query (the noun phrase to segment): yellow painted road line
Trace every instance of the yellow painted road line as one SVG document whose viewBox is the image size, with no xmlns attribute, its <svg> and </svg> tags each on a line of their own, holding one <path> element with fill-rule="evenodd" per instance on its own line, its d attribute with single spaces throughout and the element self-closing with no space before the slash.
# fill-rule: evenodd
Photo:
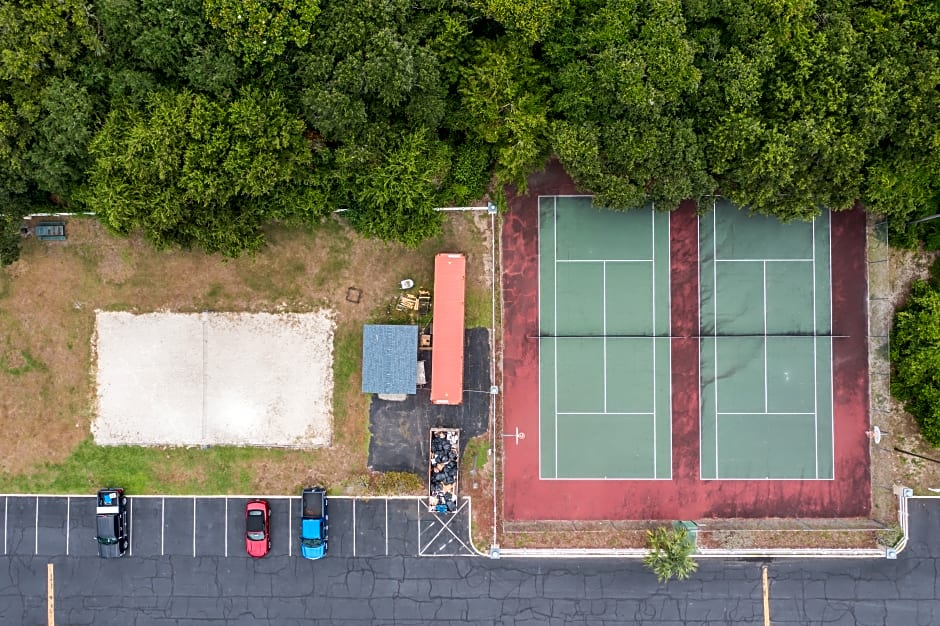
<svg viewBox="0 0 940 626">
<path fill-rule="evenodd" d="M 764 626 L 771 626 L 769 599 L 769 591 L 768 568 L 765 564 L 762 568 L 763 605 L 764 621 Z"/>
<path fill-rule="evenodd" d="M 47 563 L 47 598 L 48 626 L 54 626 L 55 622 L 54 582 L 54 574 L 53 563 Z"/>
</svg>

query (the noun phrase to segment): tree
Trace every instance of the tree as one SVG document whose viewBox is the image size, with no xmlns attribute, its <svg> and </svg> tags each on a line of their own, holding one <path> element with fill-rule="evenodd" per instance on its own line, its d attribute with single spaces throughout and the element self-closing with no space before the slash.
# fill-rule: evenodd
<svg viewBox="0 0 940 626">
<path fill-rule="evenodd" d="M 402 242 L 414 248 L 423 240 L 440 232 L 442 217 L 435 209 L 435 202 L 442 184 L 447 177 L 450 164 L 450 151 L 448 145 L 433 138 L 428 131 L 417 131 L 403 134 L 377 154 L 357 146 L 339 150 L 337 172 L 350 171 L 351 175 L 340 188 L 345 191 L 346 205 L 350 207 L 348 215 L 351 224 L 360 232 L 372 237 Z"/>
<path fill-rule="evenodd" d="M 277 197 L 276 207 L 291 206 L 285 195 L 300 191 L 309 177 L 312 160 L 309 142 L 303 137 L 304 124 L 287 111 L 283 95 L 247 89 L 234 101 L 225 105 L 188 91 L 155 93 L 146 111 L 114 110 L 89 148 L 94 161 L 84 200 L 113 231 L 125 233 L 140 227 L 159 248 L 175 243 L 233 256 L 258 249 L 264 241 L 260 228 L 266 218 L 287 216 L 267 213 L 269 201 Z"/>
<path fill-rule="evenodd" d="M 647 531 L 648 547 L 649 552 L 644 558 L 644 562 L 653 572 L 661 584 L 673 578 L 684 580 L 697 570 L 698 565 L 692 557 L 695 550 L 695 546 L 685 527 L 679 526 L 672 529 L 666 527 L 662 527 Z"/>
<path fill-rule="evenodd" d="M 917 281 L 913 284 L 910 298 L 907 304 L 896 312 L 891 335 L 891 361 L 894 373 L 891 383 L 892 394 L 905 404 L 905 409 L 915 418 L 925 439 L 936 446 L 940 446 L 940 292 L 937 287 L 925 281 Z"/>
<path fill-rule="evenodd" d="M 611 2 L 598 9 L 593 3 L 581 3 L 544 45 L 554 91 L 552 95 L 552 148 L 580 187 L 594 192 L 599 205 L 629 210 L 655 201 L 663 209 L 674 209 L 682 199 L 710 193 L 715 185 L 707 171 L 702 138 L 695 130 L 689 108 L 698 91 L 701 74 L 695 63 L 699 47 L 687 33 L 681 3 L 677 0 L 638 0 Z"/>
<path fill-rule="evenodd" d="M 213 26 L 223 31 L 230 49 L 241 57 L 246 63 L 269 62 L 283 54 L 290 43 L 302 49 L 311 40 L 311 27 L 320 10 L 318 0 L 203 0 L 206 17 Z"/>
</svg>

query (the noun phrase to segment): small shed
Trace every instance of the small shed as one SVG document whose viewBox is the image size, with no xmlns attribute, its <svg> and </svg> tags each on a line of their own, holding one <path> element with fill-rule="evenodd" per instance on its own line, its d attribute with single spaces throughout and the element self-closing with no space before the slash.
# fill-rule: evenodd
<svg viewBox="0 0 940 626">
<path fill-rule="evenodd" d="M 414 325 L 365 325 L 363 335 L 363 353 L 362 392 L 367 393 L 390 394 L 415 394 L 417 385 L 417 365 L 418 327 Z"/>
</svg>

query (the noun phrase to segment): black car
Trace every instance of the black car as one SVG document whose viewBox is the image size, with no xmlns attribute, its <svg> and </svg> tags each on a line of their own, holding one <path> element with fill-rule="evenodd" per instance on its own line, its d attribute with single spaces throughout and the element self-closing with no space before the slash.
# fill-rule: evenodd
<svg viewBox="0 0 940 626">
<path fill-rule="evenodd" d="M 123 556 L 129 548 L 129 533 L 127 503 L 123 488 L 106 488 L 98 491 L 96 510 L 96 525 L 99 556 L 103 558 L 117 558 Z"/>
</svg>

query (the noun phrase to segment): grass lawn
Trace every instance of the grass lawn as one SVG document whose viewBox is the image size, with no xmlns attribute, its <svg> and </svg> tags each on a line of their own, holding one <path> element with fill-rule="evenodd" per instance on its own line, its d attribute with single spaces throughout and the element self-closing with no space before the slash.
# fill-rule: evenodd
<svg viewBox="0 0 940 626">
<path fill-rule="evenodd" d="M 448 215 L 443 234 L 416 249 L 360 238 L 337 217 L 314 231 L 273 226 L 266 232 L 269 245 L 257 255 L 231 260 L 187 250 L 157 251 L 139 237 L 115 238 L 93 219 L 71 219 L 68 242 L 25 241 L 21 260 L 0 271 L 0 414 L 6 435 L 0 442 L 0 476 L 9 492 L 90 493 L 103 484 L 122 484 L 132 493 L 198 494 L 203 493 L 292 493 L 302 485 L 324 483 L 334 492 L 355 493 L 400 489 L 421 491 L 424 481 L 410 481 L 407 477 L 375 478 L 367 472 L 369 397 L 360 392 L 362 324 L 395 318 L 388 313 L 403 278 L 413 278 L 417 287 L 433 287 L 433 254 L 443 251 L 466 253 L 468 260 L 467 285 L 468 323 L 489 326 L 491 293 L 489 217 L 470 213 Z M 327 448 L 300 450 L 225 447 L 187 448 L 98 447 L 91 440 L 90 425 L 95 413 L 94 315 L 96 309 L 140 313 L 156 311 L 193 312 L 203 311 L 304 312 L 321 308 L 335 310 L 337 323 L 334 348 L 333 445 Z M 359 303 L 346 300 L 349 286 L 363 290 Z"/>
</svg>

